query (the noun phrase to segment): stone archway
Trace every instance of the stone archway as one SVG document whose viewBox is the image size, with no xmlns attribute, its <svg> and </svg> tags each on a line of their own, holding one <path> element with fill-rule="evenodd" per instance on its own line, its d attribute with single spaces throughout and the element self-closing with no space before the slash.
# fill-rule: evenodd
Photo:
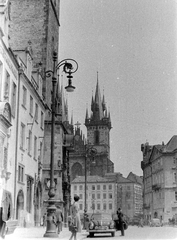
<svg viewBox="0 0 177 240">
<path fill-rule="evenodd" d="M 74 163 L 71 168 L 71 181 L 72 181 L 78 176 L 82 176 L 83 175 L 83 171 L 82 166 L 81 164 L 77 162 L 78 163 Z"/>
<path fill-rule="evenodd" d="M 17 219 L 20 226 L 23 226 L 24 224 L 25 219 L 24 218 L 24 195 L 23 190 L 20 190 L 18 193 L 17 197 L 16 210 L 16 219 Z"/>
<path fill-rule="evenodd" d="M 41 220 L 41 205 L 42 193 L 42 189 L 41 184 L 39 181 L 36 188 L 35 199 L 35 203 L 34 214 L 34 218 L 35 226 L 40 226 Z"/>
</svg>

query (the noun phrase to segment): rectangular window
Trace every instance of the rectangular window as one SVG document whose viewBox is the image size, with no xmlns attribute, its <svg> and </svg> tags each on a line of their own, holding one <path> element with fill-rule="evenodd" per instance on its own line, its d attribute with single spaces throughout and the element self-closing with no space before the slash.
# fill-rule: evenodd
<svg viewBox="0 0 177 240">
<path fill-rule="evenodd" d="M 106 199 L 106 193 L 103 193 L 103 199 Z"/>
<path fill-rule="evenodd" d="M 106 203 L 103 203 L 103 210 L 106 210 Z"/>
<path fill-rule="evenodd" d="M 77 190 L 77 185 L 74 185 L 74 190 Z"/>
<path fill-rule="evenodd" d="M 34 97 L 30 96 L 30 115 L 33 116 L 33 98 Z"/>
<path fill-rule="evenodd" d="M 92 190 L 95 190 L 95 185 L 92 185 Z"/>
<path fill-rule="evenodd" d="M 41 142 L 40 142 L 40 161 L 42 161 L 42 154 L 43 150 L 42 152 L 43 143 Z"/>
<path fill-rule="evenodd" d="M 109 193 L 109 199 L 112 199 L 112 193 Z"/>
<path fill-rule="evenodd" d="M 109 190 L 112 190 L 112 185 L 109 185 Z"/>
<path fill-rule="evenodd" d="M 97 190 L 100 190 L 100 185 L 97 185 Z"/>
<path fill-rule="evenodd" d="M 35 121 L 38 122 L 38 104 L 36 102 L 35 107 Z"/>
<path fill-rule="evenodd" d="M 83 199 L 83 195 L 81 194 L 79 194 L 80 199 Z"/>
<path fill-rule="evenodd" d="M 25 147 L 25 126 L 22 122 L 21 124 L 20 135 L 20 149 L 21 147 L 24 151 Z"/>
<path fill-rule="evenodd" d="M 7 167 L 8 155 L 8 151 L 7 147 L 4 147 L 4 161 L 3 166 L 6 171 L 7 171 Z"/>
<path fill-rule="evenodd" d="M 36 161 L 37 157 L 37 138 L 38 137 L 34 136 L 34 158 Z"/>
<path fill-rule="evenodd" d="M 79 190 L 83 190 L 83 186 L 81 184 L 79 187 Z"/>
<path fill-rule="evenodd" d="M 174 173 L 174 177 L 173 181 L 176 182 L 177 182 L 177 173 L 175 171 Z"/>
<path fill-rule="evenodd" d="M 31 130 L 29 130 L 28 141 L 28 153 L 31 157 L 32 143 L 32 134 Z"/>
<path fill-rule="evenodd" d="M 22 100 L 22 104 L 26 109 L 27 97 L 27 90 L 24 85 L 22 89 L 22 95 L 23 93 L 22 98 L 23 96 Z"/>
<path fill-rule="evenodd" d="M 103 190 L 106 190 L 106 185 L 103 185 Z"/>
<path fill-rule="evenodd" d="M 92 210 L 95 210 L 95 203 L 92 203 Z"/>
<path fill-rule="evenodd" d="M 24 167 L 20 165 L 18 165 L 18 181 L 22 183 L 23 183 L 24 179 Z"/>
<path fill-rule="evenodd" d="M 112 210 L 112 203 L 109 203 L 109 210 Z"/>
<path fill-rule="evenodd" d="M 8 72 L 6 70 L 6 76 L 4 86 L 4 99 L 5 101 L 9 101 L 9 90 L 10 80 L 10 76 Z"/>
<path fill-rule="evenodd" d="M 100 193 L 97 194 L 97 199 L 100 199 Z"/>
<path fill-rule="evenodd" d="M 17 91 L 17 87 L 15 83 L 13 81 L 12 87 L 12 91 L 11 106 L 12 106 L 11 109 L 12 114 L 15 118 L 16 108 L 16 101 Z"/>
<path fill-rule="evenodd" d="M 100 203 L 98 203 L 97 206 L 97 210 L 100 210 L 101 206 L 100 208 Z"/>
<path fill-rule="evenodd" d="M 92 194 L 92 199 L 95 199 L 95 194 Z"/>
<path fill-rule="evenodd" d="M 41 127 L 43 130 L 44 126 L 44 114 L 41 110 Z"/>
<path fill-rule="evenodd" d="M 175 191 L 175 201 L 177 201 L 177 191 Z"/>
</svg>

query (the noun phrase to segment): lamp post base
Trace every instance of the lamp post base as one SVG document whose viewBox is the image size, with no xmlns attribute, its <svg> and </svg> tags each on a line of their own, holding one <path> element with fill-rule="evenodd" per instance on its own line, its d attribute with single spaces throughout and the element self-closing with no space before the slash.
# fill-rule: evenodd
<svg viewBox="0 0 177 240">
<path fill-rule="evenodd" d="M 86 219 L 87 211 L 88 210 L 84 209 L 84 219 L 83 230 L 86 230 Z"/>
<path fill-rule="evenodd" d="M 43 237 L 54 238 L 58 238 L 58 234 L 55 232 L 57 232 L 56 219 L 55 215 L 56 209 L 55 204 L 58 202 L 62 202 L 54 199 L 50 199 L 46 201 L 48 202 L 47 212 L 47 224 L 46 231 Z"/>
</svg>

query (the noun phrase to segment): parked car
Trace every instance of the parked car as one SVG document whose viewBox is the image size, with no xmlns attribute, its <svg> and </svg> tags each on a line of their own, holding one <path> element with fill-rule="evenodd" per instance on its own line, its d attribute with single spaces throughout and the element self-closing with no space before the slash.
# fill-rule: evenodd
<svg viewBox="0 0 177 240">
<path fill-rule="evenodd" d="M 89 224 L 88 230 L 90 238 L 94 236 L 94 234 L 107 233 L 111 233 L 111 236 L 114 237 L 116 229 L 115 228 L 115 224 L 112 218 L 111 214 L 107 213 L 96 213 L 92 214 Z"/>
<path fill-rule="evenodd" d="M 163 226 L 163 223 L 161 223 L 160 219 L 156 218 L 153 218 L 150 222 L 150 227 L 159 227 Z"/>
</svg>

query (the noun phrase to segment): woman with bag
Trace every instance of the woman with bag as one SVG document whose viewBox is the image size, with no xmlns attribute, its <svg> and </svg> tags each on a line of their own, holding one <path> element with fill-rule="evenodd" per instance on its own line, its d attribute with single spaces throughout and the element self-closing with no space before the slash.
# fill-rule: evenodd
<svg viewBox="0 0 177 240">
<path fill-rule="evenodd" d="M 74 236 L 74 240 L 77 240 L 77 232 L 81 232 L 81 223 L 79 211 L 79 207 L 78 202 L 80 198 L 78 197 L 80 196 L 75 195 L 74 198 L 74 202 L 72 206 L 71 207 L 71 216 L 69 217 L 68 218 L 69 231 L 73 232 L 72 233 L 72 234 L 69 240 L 73 240 L 72 239 Z"/>
</svg>

